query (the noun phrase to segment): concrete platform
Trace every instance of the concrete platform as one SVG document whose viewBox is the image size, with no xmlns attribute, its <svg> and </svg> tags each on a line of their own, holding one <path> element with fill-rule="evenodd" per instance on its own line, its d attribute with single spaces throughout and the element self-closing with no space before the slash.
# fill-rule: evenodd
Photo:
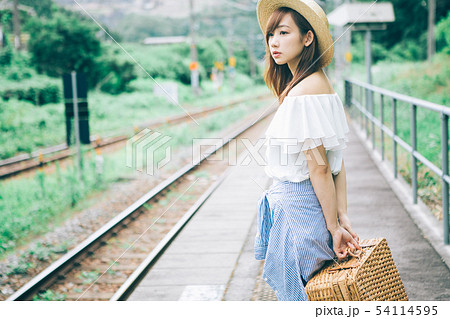
<svg viewBox="0 0 450 319">
<path fill-rule="evenodd" d="M 256 233 L 255 224 L 257 201 L 269 181 L 262 169 L 253 160 L 249 166 L 240 166 L 230 167 L 228 174 L 224 181 L 208 199 L 181 232 L 143 280 L 140 285 L 131 295 L 128 300 L 170 301 L 181 300 L 249 300 L 252 296 L 261 263 L 253 258 L 253 241 Z"/>
</svg>

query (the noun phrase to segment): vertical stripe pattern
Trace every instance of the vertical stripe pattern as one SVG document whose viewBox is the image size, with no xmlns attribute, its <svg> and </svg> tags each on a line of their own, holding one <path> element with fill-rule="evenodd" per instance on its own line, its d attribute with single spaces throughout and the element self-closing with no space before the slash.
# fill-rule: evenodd
<svg viewBox="0 0 450 319">
<path fill-rule="evenodd" d="M 258 202 L 258 230 L 255 238 L 254 253 L 257 260 L 265 259 L 263 274 L 264 279 L 276 293 L 278 300 L 287 301 L 308 300 L 305 291 L 304 286 L 323 265 L 327 261 L 336 257 L 332 247 L 332 237 L 327 229 L 322 209 L 309 179 L 299 182 L 295 182 L 275 180 L 271 187 L 263 193 Z"/>
</svg>

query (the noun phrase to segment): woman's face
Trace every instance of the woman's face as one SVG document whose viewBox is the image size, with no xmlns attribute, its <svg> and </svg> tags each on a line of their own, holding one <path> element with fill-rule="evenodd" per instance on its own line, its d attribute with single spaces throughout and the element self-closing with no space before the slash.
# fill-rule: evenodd
<svg viewBox="0 0 450 319">
<path fill-rule="evenodd" d="M 300 54 L 305 46 L 311 45 L 313 33 L 310 30 L 303 38 L 298 27 L 292 18 L 291 14 L 286 14 L 281 20 L 279 24 L 273 33 L 269 33 L 268 45 L 272 56 L 275 62 L 279 65 L 288 64 L 291 71 L 295 70 L 299 60 Z"/>
</svg>

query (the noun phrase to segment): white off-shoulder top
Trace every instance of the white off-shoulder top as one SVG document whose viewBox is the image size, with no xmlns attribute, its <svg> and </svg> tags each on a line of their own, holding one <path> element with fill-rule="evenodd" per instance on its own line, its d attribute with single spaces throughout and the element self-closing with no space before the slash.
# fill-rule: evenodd
<svg viewBox="0 0 450 319">
<path fill-rule="evenodd" d="M 332 94 L 326 94 L 291 96 L 287 96 L 280 105 L 266 131 L 266 162 L 265 171 L 268 176 L 276 180 L 300 182 L 309 178 L 309 174 L 306 157 L 303 151 L 314 148 L 323 144 L 326 151 L 327 157 L 332 174 L 337 175 L 342 167 L 343 151 L 346 147 L 347 137 L 349 130 L 343 105 L 337 93 Z"/>
</svg>

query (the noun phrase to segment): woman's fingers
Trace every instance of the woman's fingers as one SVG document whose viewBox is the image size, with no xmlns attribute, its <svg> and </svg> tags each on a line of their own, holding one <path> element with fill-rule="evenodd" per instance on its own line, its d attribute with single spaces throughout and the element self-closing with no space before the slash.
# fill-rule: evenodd
<svg viewBox="0 0 450 319">
<path fill-rule="evenodd" d="M 358 250 L 361 250 L 362 249 L 360 245 L 359 244 L 359 239 L 358 241 L 354 240 L 355 246 Z"/>
<path fill-rule="evenodd" d="M 351 244 L 351 248 L 359 250 L 361 250 L 361 248 L 358 242 L 357 242 L 353 237 L 349 243 L 348 241 L 349 247 Z"/>
<path fill-rule="evenodd" d="M 347 244 L 354 252 L 356 248 L 355 249 L 355 245 L 350 242 L 347 243 Z"/>
<path fill-rule="evenodd" d="M 350 227 L 346 228 L 346 229 L 356 241 L 359 241 L 359 236 L 353 231 L 351 227 Z"/>
<path fill-rule="evenodd" d="M 356 240 L 355 241 L 359 242 L 359 236 L 353 231 L 351 231 L 351 233 L 352 237 Z"/>
<path fill-rule="evenodd" d="M 343 259 L 347 257 L 347 253 L 348 253 L 345 249 L 343 252 L 339 252 L 338 258 L 341 259 Z"/>
</svg>

